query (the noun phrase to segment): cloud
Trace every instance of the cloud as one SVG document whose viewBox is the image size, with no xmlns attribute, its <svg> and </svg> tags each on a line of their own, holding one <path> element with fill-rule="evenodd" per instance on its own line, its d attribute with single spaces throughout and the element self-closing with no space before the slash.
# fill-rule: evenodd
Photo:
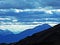
<svg viewBox="0 0 60 45">
<path fill-rule="evenodd" d="M 25 23 L 19 22 L 18 21 L 16 18 L 10 16 L 6 16 L 4 17 L 0 17 L 0 29 L 3 30 L 8 30 L 16 34 L 21 32 L 27 29 L 30 29 L 35 27 L 36 26 L 38 25 L 26 25 Z"/>
<path fill-rule="evenodd" d="M 0 25 L 0 29 L 3 30 L 8 30 L 14 33 L 15 34 L 17 34 L 21 32 L 26 30 L 27 29 L 31 29 L 39 25 L 46 24 L 48 24 L 53 27 L 54 26 L 58 24 L 57 22 L 34 22 L 30 23 L 33 25 L 27 25 L 26 24 L 22 25 L 18 24 L 18 25 L 11 23 L 13 24 L 7 25 Z M 32 24 L 36 24 L 34 25 Z"/>
<path fill-rule="evenodd" d="M 27 29 L 30 29 L 36 27 L 38 25 L 2 25 L 1 24 L 0 29 L 5 30 L 7 29 L 12 32 L 16 34 L 21 32 Z"/>
<path fill-rule="evenodd" d="M 2 18 L 0 17 L 0 20 L 2 20 L 2 21 L 0 21 L 0 29 L 2 29 L 2 30 L 8 30 L 11 31 L 16 34 L 19 33 L 27 29 L 31 29 L 39 25 L 42 25 L 42 24 L 50 24 L 51 26 L 53 26 L 59 23 L 58 22 L 54 22 L 52 21 L 51 23 L 50 21 L 45 21 L 45 22 L 43 21 L 43 22 L 40 21 L 40 22 L 18 22 L 18 20 L 13 17 L 11 18 L 11 17 L 5 17 L 5 18 Z M 49 19 L 49 18 L 46 19 L 46 18 L 43 18 L 41 20 L 44 20 L 45 19 L 45 20 L 52 20 L 53 18 L 52 19 Z M 6 20 L 6 18 L 8 19 Z M 14 19 L 12 20 L 12 18 Z M 56 18 L 55 20 L 57 20 Z M 7 20 L 8 20 L 8 21 Z M 6 21 L 7 21 L 7 22 Z"/>
<path fill-rule="evenodd" d="M 55 11 L 55 13 L 58 12 L 56 13 L 60 12 L 60 9 L 53 9 L 53 7 L 47 7 L 43 8 L 41 7 L 37 9 L 36 8 L 34 9 L 12 9 L 14 8 L 8 9 L 0 9 L 0 12 L 6 13 L 11 12 L 19 13 L 22 12 L 44 12 L 46 14 L 53 14 Z"/>
<path fill-rule="evenodd" d="M 41 11 L 45 13 L 43 16 L 44 17 L 44 15 L 46 16 L 45 18 L 39 18 L 40 21 L 37 21 L 37 19 L 34 19 L 35 17 L 33 18 L 34 20 L 32 20 L 32 22 L 30 23 L 30 22 L 21 22 L 21 21 L 19 21 L 19 19 L 23 20 L 21 18 L 18 19 L 12 16 L 6 16 L 6 17 L 4 16 L 4 17 L 0 17 L 0 19 L 1 21 L 0 21 L 0 29 L 5 30 L 7 29 L 13 32 L 13 33 L 18 33 L 23 31 L 27 29 L 30 29 L 36 27 L 37 25 L 40 25 L 40 24 L 45 24 L 45 23 L 50 24 L 51 26 L 53 26 L 57 24 L 60 23 L 59 21 L 60 21 L 59 19 L 60 19 L 60 18 L 46 18 L 46 17 L 52 16 L 52 15 L 48 15 L 48 14 L 54 14 L 54 12 L 56 13 L 56 12 L 60 12 L 60 9 L 53 9 L 52 8 L 51 9 L 49 8 L 47 9 L 47 8 L 39 8 L 39 9 L 1 9 L 0 11 L 2 11 L 2 12 L 8 12 L 11 11 L 16 13 L 20 13 L 20 12 L 35 12 L 35 11 L 41 12 Z M 30 18 L 30 20 L 26 18 L 28 20 L 30 21 L 32 19 Z M 53 16 L 56 16 L 56 15 L 53 15 Z M 47 16 L 45 14 L 47 14 Z M 33 25 L 34 23 L 35 25 Z M 41 21 L 43 21 L 41 22 Z M 7 10 L 8 10 L 8 11 Z M 21 16 L 21 15 L 20 15 Z M 29 24 L 30 24 L 30 25 Z"/>
</svg>

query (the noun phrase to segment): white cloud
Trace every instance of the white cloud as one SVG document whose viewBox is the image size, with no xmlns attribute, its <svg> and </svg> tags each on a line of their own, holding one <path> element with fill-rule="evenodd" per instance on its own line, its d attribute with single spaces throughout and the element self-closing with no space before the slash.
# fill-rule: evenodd
<svg viewBox="0 0 60 45">
<path fill-rule="evenodd" d="M 36 25 L 34 25 L 32 24 L 32 25 L 23 25 L 24 23 L 18 22 L 18 20 L 16 18 L 13 17 L 5 17 L 5 18 L 2 18 L 0 17 L 0 20 L 9 20 L 8 22 L 4 22 L 4 21 L 1 22 L 1 21 L 0 21 L 0 29 L 5 30 L 7 29 L 13 32 L 13 33 L 18 33 L 21 32 L 27 29 L 30 29 L 36 27 L 37 25 L 45 24 L 45 23 L 51 25 L 51 26 L 55 26 L 56 24 L 60 23 L 60 22 L 48 22 L 48 21 L 45 22 L 32 22 L 32 23 L 35 23 Z M 45 8 L 40 8 L 40 9 L 24 9 L 23 11 L 22 9 L 0 9 L 0 11 L 2 11 L 2 12 L 8 12 L 8 11 L 12 11 L 16 13 L 20 13 L 20 12 L 34 12 L 34 11 L 38 11 L 39 12 L 43 11 L 44 12 L 48 14 L 53 14 L 53 12 L 60 12 L 60 9 L 45 9 Z M 45 20 L 52 20 L 53 18 L 50 18 L 51 19 L 45 18 Z M 58 20 L 58 19 L 54 19 L 54 20 Z M 7 11 L 7 10 L 9 10 Z M 9 22 L 9 21 L 11 21 Z M 7 25 L 7 24 L 9 24 Z M 44 18 L 43 18 L 44 19 Z M 2 25 L 1 25 L 2 24 Z"/>
<path fill-rule="evenodd" d="M 36 23 L 36 25 L 31 24 L 33 25 L 13 25 L 15 24 L 7 25 L 0 25 L 0 29 L 5 30 L 7 29 L 12 32 L 16 34 L 26 30 L 27 29 L 31 29 L 39 25 L 48 24 L 53 27 L 54 26 L 58 24 L 57 22 L 51 23 L 53 22 L 33 22 L 31 23 Z"/>
<path fill-rule="evenodd" d="M 9 18 L 0 18 L 0 20 L 12 20 Z"/>
<path fill-rule="evenodd" d="M 16 13 L 25 12 L 33 12 L 38 11 L 36 12 L 41 12 L 41 11 L 46 13 L 49 14 L 53 14 L 53 12 L 60 12 L 60 9 L 54 9 L 50 8 L 46 7 L 48 8 L 44 8 L 32 9 L 22 9 L 24 10 L 20 9 L 0 9 L 0 12 L 7 12 L 11 11 Z"/>
<path fill-rule="evenodd" d="M 5 30 L 7 29 L 14 33 L 18 33 L 24 31 L 24 30 L 33 28 L 37 26 L 38 25 L 2 25 L 1 24 L 0 29 Z"/>
</svg>

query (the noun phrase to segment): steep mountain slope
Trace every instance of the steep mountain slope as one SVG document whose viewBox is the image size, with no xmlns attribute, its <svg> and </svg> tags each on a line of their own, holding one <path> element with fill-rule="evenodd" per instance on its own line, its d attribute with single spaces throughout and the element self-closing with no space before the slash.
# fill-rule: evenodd
<svg viewBox="0 0 60 45">
<path fill-rule="evenodd" d="M 29 36 L 24 39 L 19 41 L 19 42 L 13 44 L 16 45 L 60 45 L 60 24 L 58 25 L 57 25 L 53 27 L 43 31 L 36 33 L 31 36 Z"/>
</svg>

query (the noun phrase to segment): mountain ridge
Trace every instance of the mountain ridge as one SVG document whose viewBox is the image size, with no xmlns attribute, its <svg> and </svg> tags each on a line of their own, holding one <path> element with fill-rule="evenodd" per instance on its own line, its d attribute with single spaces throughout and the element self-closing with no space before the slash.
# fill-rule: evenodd
<svg viewBox="0 0 60 45">
<path fill-rule="evenodd" d="M 29 29 L 25 31 L 15 35 L 14 34 L 10 35 L 3 36 L 1 37 L 0 35 L 0 42 L 3 43 L 9 43 L 16 42 L 23 39 L 28 36 L 32 36 L 31 35 L 40 31 L 42 31 L 51 27 L 50 25 L 46 24 L 42 25 L 40 25 L 32 29 Z M 37 32 L 37 29 L 41 29 L 39 30 Z M 3 38 L 4 37 L 6 38 Z M 3 40 L 2 41 L 2 39 L 3 39 Z"/>
<path fill-rule="evenodd" d="M 12 44 L 19 45 L 36 45 L 34 44 L 39 45 L 46 45 L 44 44 L 49 45 L 60 45 L 60 35 L 59 37 L 60 33 L 60 24 L 58 25 L 57 25 L 53 27 L 48 29 L 41 32 L 36 33 L 31 36 L 29 36 L 18 42 Z"/>
</svg>

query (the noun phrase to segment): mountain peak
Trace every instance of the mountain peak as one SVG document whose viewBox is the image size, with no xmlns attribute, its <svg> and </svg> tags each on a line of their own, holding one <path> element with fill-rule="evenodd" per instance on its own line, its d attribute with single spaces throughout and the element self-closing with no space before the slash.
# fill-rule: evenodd
<svg viewBox="0 0 60 45">
<path fill-rule="evenodd" d="M 48 26 L 52 27 L 48 24 L 44 24 L 42 25 L 40 26 Z"/>
<path fill-rule="evenodd" d="M 44 30 L 52 27 L 48 24 L 41 24 L 43 25 L 39 25 L 33 29 L 37 30 Z"/>
<path fill-rule="evenodd" d="M 48 29 L 41 32 L 36 33 L 31 36 L 26 37 L 25 39 L 21 40 L 17 43 L 14 44 L 19 45 L 28 45 L 26 44 L 30 45 L 34 45 L 37 44 L 38 45 L 42 45 L 40 44 L 45 45 L 45 44 L 48 45 L 58 45 L 59 44 L 60 45 L 60 24 L 57 25 L 53 27 Z M 28 42 L 28 43 L 27 44 L 27 42 Z"/>
</svg>

